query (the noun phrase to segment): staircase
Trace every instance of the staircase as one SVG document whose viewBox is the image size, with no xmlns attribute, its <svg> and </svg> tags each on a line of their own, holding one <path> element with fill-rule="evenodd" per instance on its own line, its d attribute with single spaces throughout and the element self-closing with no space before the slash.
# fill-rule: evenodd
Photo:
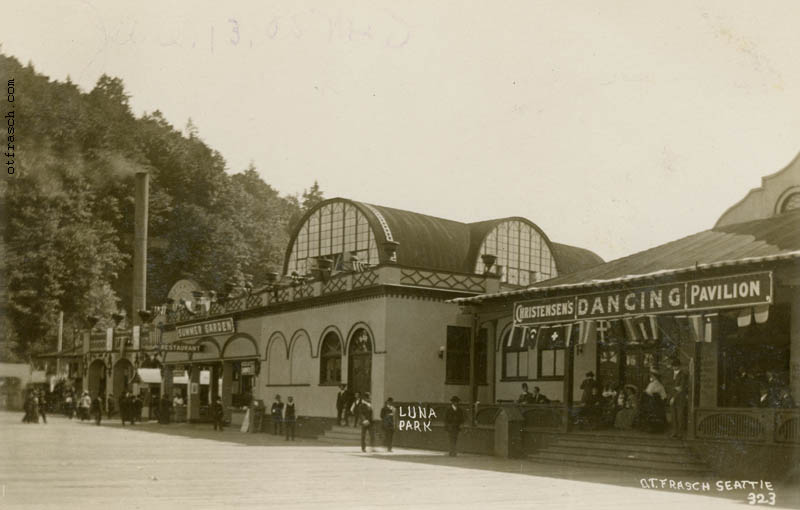
<svg viewBox="0 0 800 510">
<path fill-rule="evenodd" d="M 655 436 L 646 434 L 605 432 L 577 432 L 557 435 L 549 445 L 528 456 L 529 460 L 539 463 L 545 463 L 639 472 L 644 476 L 663 474 L 682 474 L 697 477 L 712 475 L 710 468 L 693 454 L 683 441 L 662 436 Z"/>
<path fill-rule="evenodd" d="M 358 428 L 335 425 L 330 430 L 326 430 L 322 436 L 318 436 L 317 440 L 326 443 L 343 446 L 360 446 L 360 438 L 361 430 L 359 426 Z"/>
</svg>

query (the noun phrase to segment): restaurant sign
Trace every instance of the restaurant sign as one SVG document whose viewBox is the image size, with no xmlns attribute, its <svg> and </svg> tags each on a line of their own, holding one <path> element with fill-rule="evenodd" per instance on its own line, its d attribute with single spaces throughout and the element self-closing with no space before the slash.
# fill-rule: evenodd
<svg viewBox="0 0 800 510">
<path fill-rule="evenodd" d="M 772 299 L 772 272 L 759 272 L 754 273 L 704 279 L 619 290 L 614 290 L 562 297 L 547 298 L 514 303 L 514 323 L 518 325 L 544 324 L 619 317 L 671 313 L 683 313 L 695 311 L 770 304 Z"/>
<path fill-rule="evenodd" d="M 160 350 L 166 352 L 186 352 L 190 353 L 203 352 L 203 345 L 197 345 L 174 343 L 169 344 L 163 344 L 160 346 Z"/>
<path fill-rule="evenodd" d="M 210 321 L 183 326 L 177 328 L 178 337 L 182 339 L 195 337 L 225 334 L 230 334 L 235 331 L 233 318 L 222 319 Z"/>
</svg>

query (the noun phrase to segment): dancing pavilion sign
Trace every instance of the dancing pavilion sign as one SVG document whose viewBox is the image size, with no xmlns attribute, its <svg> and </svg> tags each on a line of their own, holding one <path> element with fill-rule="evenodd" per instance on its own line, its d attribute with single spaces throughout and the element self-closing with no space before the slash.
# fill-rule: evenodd
<svg viewBox="0 0 800 510">
<path fill-rule="evenodd" d="M 753 273 L 619 290 L 614 290 L 562 297 L 547 298 L 514 303 L 514 323 L 518 325 L 531 325 L 632 316 L 674 313 L 687 313 L 697 311 L 763 305 L 769 305 L 772 301 L 772 272 Z"/>
</svg>

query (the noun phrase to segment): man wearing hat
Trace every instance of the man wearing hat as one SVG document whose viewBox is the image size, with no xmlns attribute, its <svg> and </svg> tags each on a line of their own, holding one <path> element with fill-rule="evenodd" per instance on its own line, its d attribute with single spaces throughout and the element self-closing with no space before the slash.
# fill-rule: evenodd
<svg viewBox="0 0 800 510">
<path fill-rule="evenodd" d="M 457 454 L 456 448 L 458 435 L 460 431 L 460 428 L 464 421 L 464 413 L 458 406 L 460 399 L 456 396 L 451 397 L 451 405 L 447 410 L 445 416 L 445 427 L 449 436 L 449 456 L 455 457 Z"/>
<path fill-rule="evenodd" d="M 671 418 L 673 425 L 673 433 L 671 437 L 676 438 L 683 438 L 685 433 L 687 412 L 686 413 L 689 378 L 687 372 L 682 369 L 679 359 L 675 359 L 672 363 L 673 371 L 673 393 L 670 399 L 671 411 Z"/>
</svg>

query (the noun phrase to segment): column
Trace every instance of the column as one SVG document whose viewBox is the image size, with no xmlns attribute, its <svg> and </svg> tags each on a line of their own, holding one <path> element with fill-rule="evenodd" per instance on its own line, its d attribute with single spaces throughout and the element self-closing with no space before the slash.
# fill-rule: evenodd
<svg viewBox="0 0 800 510">
<path fill-rule="evenodd" d="M 172 366 L 168 365 L 164 365 L 162 369 L 162 386 L 161 384 L 162 395 L 166 395 L 170 400 L 172 399 L 173 389 L 173 377 Z"/>
<path fill-rule="evenodd" d="M 790 379 L 789 383 L 791 392 L 796 402 L 800 399 L 800 307 L 800 288 L 793 287 L 790 299 L 790 357 L 789 361 Z"/>
<path fill-rule="evenodd" d="M 188 400 L 187 407 L 187 421 L 191 422 L 200 420 L 200 400 L 199 387 L 201 366 L 196 364 L 191 364 L 189 370 Z"/>
<path fill-rule="evenodd" d="M 221 389 L 222 395 L 222 402 L 224 410 L 225 420 L 228 421 L 231 419 L 231 413 L 230 408 L 232 404 L 232 382 L 233 364 L 229 361 L 222 361 L 222 385 Z"/>
</svg>

